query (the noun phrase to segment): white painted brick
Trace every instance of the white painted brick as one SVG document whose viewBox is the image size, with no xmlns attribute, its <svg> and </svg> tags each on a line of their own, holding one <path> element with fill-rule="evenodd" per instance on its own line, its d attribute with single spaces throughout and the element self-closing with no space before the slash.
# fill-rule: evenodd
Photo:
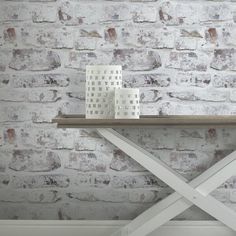
<svg viewBox="0 0 236 236">
<path fill-rule="evenodd" d="M 235 75 L 235 7 L 231 0 L 195 1 L 190 4 L 183 0 L 173 1 L 141 0 L 119 1 L 72 1 L 40 0 L 21 1 L 9 0 L 1 3 L 0 12 L 0 171 L 0 219 L 65 219 L 69 220 L 84 219 L 132 219 L 158 201 L 170 194 L 172 190 L 162 182 L 155 178 L 140 165 L 98 135 L 94 129 L 56 129 L 56 125 L 51 123 L 52 118 L 59 114 L 85 114 L 85 65 L 90 64 L 121 64 L 123 68 L 123 76 L 124 86 L 140 88 L 141 102 L 141 113 L 147 115 L 207 115 L 236 114 Z M 236 133 L 234 128 L 173 128 L 163 127 L 152 129 L 117 129 L 124 135 L 151 153 L 190 180 L 236 149 Z M 232 209 L 235 209 L 235 176 L 213 192 L 214 196 Z M 193 207 L 176 218 L 182 220 L 200 220 L 212 218 L 198 209 Z"/>
<path fill-rule="evenodd" d="M 146 28 L 136 27 L 125 27 L 119 32 L 118 39 L 121 37 L 121 42 L 122 40 L 125 45 L 132 47 L 144 47 L 156 49 L 161 48 L 174 48 L 175 35 L 175 31 L 171 29 L 162 28 L 144 27 Z"/>
<path fill-rule="evenodd" d="M 9 175 L 5 174 L 0 174 L 0 188 L 4 188 L 5 187 L 9 184 L 10 180 L 10 179 Z"/>
<path fill-rule="evenodd" d="M 236 69 L 236 65 L 235 61 L 236 57 L 236 52 L 234 48 L 229 48 L 231 49 L 216 49 L 214 52 L 214 57 L 210 65 L 211 67 L 212 68 L 218 70 L 228 70 L 235 71 Z"/>
<path fill-rule="evenodd" d="M 31 20 L 30 6 L 25 5 L 27 4 L 18 3 L 14 3 L 4 2 L 6 3 L 1 3 L 0 14 L 0 22 L 15 22 L 26 21 Z"/>
<path fill-rule="evenodd" d="M 56 52 L 37 49 L 15 49 L 12 54 L 12 58 L 9 65 L 10 68 L 16 70 L 21 70 L 38 71 L 42 70 L 42 71 L 46 70 L 46 71 L 54 69 L 61 66 L 61 62 L 59 56 L 55 53 Z"/>
<path fill-rule="evenodd" d="M 170 86 L 173 79 L 173 77 L 167 74 L 160 74 L 157 73 L 153 74 L 146 74 L 128 75 L 124 75 L 123 78 L 123 85 L 126 87 L 135 87 L 139 88 L 144 87 L 166 87 Z"/>
<path fill-rule="evenodd" d="M 45 152 L 34 150 L 14 150 L 12 158 L 10 163 L 9 164 L 9 168 L 12 170 L 16 171 L 37 172 L 42 171 L 40 172 L 51 171 L 57 169 L 61 167 L 61 162 L 59 157 L 56 153 L 50 152 Z"/>
<path fill-rule="evenodd" d="M 234 90 L 232 91 L 231 91 L 230 95 L 230 99 L 232 102 L 236 102 L 236 91 Z"/>
<path fill-rule="evenodd" d="M 11 184 L 12 188 L 16 188 L 16 189 L 20 188 L 20 189 L 24 188 L 28 189 L 43 188 L 57 187 L 62 188 L 68 187 L 70 182 L 68 177 L 64 175 L 58 175 L 52 174 L 54 175 L 36 175 L 30 176 L 32 175 L 18 176 L 12 176 L 12 179 Z"/>
<path fill-rule="evenodd" d="M 74 169 L 83 172 L 93 171 L 96 172 L 106 172 L 107 166 L 106 160 L 102 155 L 98 153 L 89 152 L 84 153 L 84 152 L 79 153 L 77 152 L 71 152 L 67 161 L 65 168 L 70 169 Z"/>
<path fill-rule="evenodd" d="M 211 75 L 209 74 L 202 74 L 196 73 L 198 74 L 188 73 L 178 73 L 176 77 L 177 77 L 176 81 L 177 85 L 187 87 L 199 87 L 203 88 L 209 86 L 209 85 L 211 81 Z"/>
<path fill-rule="evenodd" d="M 54 4 L 53 6 L 49 5 L 37 5 L 32 11 L 32 19 L 34 23 L 45 23 L 43 22 L 51 23 L 56 22 L 56 21 L 58 18 L 57 8 Z"/>
<path fill-rule="evenodd" d="M 36 88 L 40 87 L 44 88 L 45 87 L 67 87 L 69 84 L 71 75 L 61 74 L 30 74 L 24 75 L 20 74 L 16 74 L 12 76 L 11 81 L 11 85 L 15 88 L 29 88 L 36 87 Z M 2 86 L 9 83 L 9 77 L 11 76 L 0 75 L 0 82 L 1 80 L 0 87 L 2 83 Z"/>
<path fill-rule="evenodd" d="M 202 53 L 198 54 L 194 52 L 171 52 L 169 58 L 169 63 L 166 64 L 167 68 L 173 68 L 185 71 L 206 71 L 207 69 L 207 65 L 208 59 L 207 55 Z"/>
<path fill-rule="evenodd" d="M 157 11 L 155 6 L 153 6 L 137 5 L 137 6 L 133 11 L 133 19 L 135 23 L 143 23 L 148 22 L 152 23 L 156 22 L 157 18 Z"/>
<path fill-rule="evenodd" d="M 22 39 L 25 46 L 37 47 L 58 48 L 73 48 L 74 44 L 74 40 L 73 31 L 74 30 L 62 28 L 55 28 L 46 27 L 48 28 L 42 27 L 25 27 L 25 28 L 21 30 Z"/>
</svg>

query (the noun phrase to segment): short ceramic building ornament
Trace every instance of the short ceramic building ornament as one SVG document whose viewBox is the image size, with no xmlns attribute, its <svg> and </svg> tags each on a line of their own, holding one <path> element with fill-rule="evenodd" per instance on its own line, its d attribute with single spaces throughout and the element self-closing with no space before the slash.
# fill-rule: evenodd
<svg viewBox="0 0 236 236">
<path fill-rule="evenodd" d="M 90 65 L 86 67 L 86 118 L 95 119 L 111 119 L 115 117 L 115 104 L 114 100 L 115 94 L 115 89 L 118 89 L 122 87 L 122 67 L 118 65 Z"/>
</svg>

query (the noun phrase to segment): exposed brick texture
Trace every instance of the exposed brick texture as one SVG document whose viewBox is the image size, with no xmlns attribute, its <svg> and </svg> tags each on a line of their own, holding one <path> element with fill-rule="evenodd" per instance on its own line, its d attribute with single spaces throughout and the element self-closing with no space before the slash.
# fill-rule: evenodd
<svg viewBox="0 0 236 236">
<path fill-rule="evenodd" d="M 132 219 L 145 210 L 171 193 L 171 189 L 133 160 L 101 137 L 92 129 L 58 129 L 50 120 L 59 113 L 85 114 L 85 65 L 90 64 L 121 64 L 123 68 L 123 86 L 140 88 L 141 113 L 152 115 L 205 115 L 236 114 L 236 0 L 202 0 L 189 2 L 184 0 L 98 0 L 1 0 L 0 9 L 0 219 L 54 219 L 121 220 Z M 121 129 L 117 131 L 149 151 L 187 179 L 192 179 L 236 149 L 236 129 L 211 127 L 201 128 L 181 128 L 161 127 L 153 129 Z M 236 211 L 236 178 L 232 177 L 211 194 Z M 212 219 L 194 206 L 176 218 L 181 220 Z"/>
</svg>

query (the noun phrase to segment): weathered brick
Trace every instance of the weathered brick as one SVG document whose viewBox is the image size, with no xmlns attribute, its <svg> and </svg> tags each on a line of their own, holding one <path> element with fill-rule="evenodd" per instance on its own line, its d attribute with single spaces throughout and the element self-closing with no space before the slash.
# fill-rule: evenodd
<svg viewBox="0 0 236 236">
<path fill-rule="evenodd" d="M 81 24 L 79 19 L 74 19 L 74 6 L 70 3 L 72 2 L 63 2 L 60 6 L 58 10 L 58 16 L 60 21 L 68 25 L 79 24 Z"/>
<path fill-rule="evenodd" d="M 57 116 L 60 111 L 61 108 L 60 103 L 36 103 L 31 106 L 29 116 L 30 114 L 30 118 L 33 123 L 52 123 L 52 117 L 53 117 Z M 26 108 L 29 108 L 29 104 L 28 107 Z"/>
<path fill-rule="evenodd" d="M 16 138 L 16 132 L 14 128 L 8 128 L 4 130 L 4 142 L 10 144 L 15 144 Z"/>
<path fill-rule="evenodd" d="M 90 29 L 85 28 L 75 32 L 75 49 L 80 50 L 93 50 L 95 49 L 100 46 L 103 46 L 104 42 L 103 36 L 104 34 L 102 30 L 103 29 L 98 29 L 95 27 L 93 28 L 88 28 Z M 98 45 L 99 43 L 99 46 Z"/>
<path fill-rule="evenodd" d="M 64 3 L 60 6 L 58 14 L 59 14 L 59 19 L 63 22 L 68 25 L 93 24 L 100 22 L 100 23 L 107 22 L 111 22 L 122 21 L 132 19 L 132 14 L 130 14 L 130 10 L 128 6 L 126 4 L 122 3 L 113 3 L 104 5 L 99 3 L 95 4 L 86 4 L 82 3 L 78 4 L 74 4 L 70 2 L 65 2 L 67 3 Z"/>
<path fill-rule="evenodd" d="M 199 9 L 201 10 L 200 15 L 200 22 L 215 22 L 228 21 L 233 19 L 233 16 L 231 10 L 230 4 L 221 3 L 218 3 L 214 4 L 202 4 L 201 8 Z"/>
<path fill-rule="evenodd" d="M 10 68 L 16 70 L 27 70 L 31 71 L 48 70 L 52 70 L 57 68 L 61 66 L 61 62 L 59 57 L 55 52 L 51 51 L 47 51 L 39 49 L 14 49 L 11 61 L 9 65 Z"/>
<path fill-rule="evenodd" d="M 28 107 L 27 106 L 23 104 L 7 103 L 2 103 L 0 107 L 0 114 L 1 114 L 0 118 L 0 122 L 9 122 L 13 121 L 13 122 L 30 120 L 30 116 Z"/>
<path fill-rule="evenodd" d="M 152 190 L 133 190 L 130 192 L 129 193 L 129 201 L 135 203 L 153 203 L 161 200 L 165 198 L 171 193 L 172 193 L 172 190 L 167 187 L 160 191 Z"/>
<path fill-rule="evenodd" d="M 202 155 L 200 156 L 193 152 L 171 152 L 170 155 L 168 162 L 169 166 L 183 175 L 184 175 L 191 179 L 195 177 L 207 169 L 209 166 L 208 160 L 205 158 L 208 156 L 200 154 Z M 190 176 L 189 177 L 188 172 L 190 172 Z"/>
<path fill-rule="evenodd" d="M 35 190 L 28 192 L 13 189 L 6 191 L 0 190 L 0 202 L 9 203 L 20 203 L 24 202 L 37 203 L 52 203 L 56 202 L 61 199 L 60 198 L 58 195 L 58 191 L 54 190 L 44 191 L 39 190 Z"/>
<path fill-rule="evenodd" d="M 0 88 L 3 88 L 8 86 L 9 82 L 9 80 L 10 76 L 5 74 L 0 74 Z"/>
<path fill-rule="evenodd" d="M 38 102 L 42 103 L 47 102 L 55 102 L 61 99 L 62 97 L 62 95 L 58 92 L 60 91 L 54 90 L 47 90 L 35 91 L 31 90 L 33 91 L 29 92 L 28 99 L 28 101 L 33 102 Z"/>
<path fill-rule="evenodd" d="M 10 159 L 11 153 L 8 152 L 0 149 L 1 150 L 0 155 L 0 173 L 5 172 L 7 165 L 8 160 Z M 3 138 L 1 132 L 0 134 L 0 146 L 1 146 L 3 142 Z"/>
<path fill-rule="evenodd" d="M 191 86 L 195 87 L 199 87 L 203 88 L 209 86 L 209 85 L 211 82 L 211 75 L 209 74 L 202 74 L 184 73 L 178 73 L 176 77 L 177 79 L 176 81 L 177 85 L 183 86 L 187 86 L 187 87 Z"/>
<path fill-rule="evenodd" d="M 196 14 L 196 9 L 197 5 L 194 3 L 190 5 L 189 4 L 181 3 L 177 4 L 176 2 L 166 1 L 165 1 L 160 5 L 159 12 L 159 17 L 161 21 L 165 24 L 170 25 L 192 24 L 198 22 L 198 14 Z"/>
<path fill-rule="evenodd" d="M 171 150 L 176 147 L 175 146 L 175 141 L 176 131 L 171 129 L 160 128 L 152 129 L 145 129 L 142 128 L 138 129 L 131 130 L 128 132 L 123 131 L 122 134 L 123 135 L 139 145 L 144 148 L 151 151 L 157 150 L 159 151 L 164 149 L 165 150 Z M 160 157 L 158 153 L 157 154 L 158 159 Z M 166 137 L 171 137 L 167 139 Z"/>
<path fill-rule="evenodd" d="M 9 101 L 20 102 L 27 101 L 27 99 L 28 93 L 23 92 L 25 91 L 21 91 L 10 89 L 1 89 L 0 92 L 1 96 L 0 94 L 0 101 L 5 101 L 5 102 Z"/>
<path fill-rule="evenodd" d="M 218 29 L 214 28 L 208 28 L 205 32 L 205 37 L 206 41 L 210 43 L 215 45 L 216 44 L 218 43 L 218 38 L 219 36 Z"/>
<path fill-rule="evenodd" d="M 1 55 L 0 60 L 0 72 L 5 72 L 8 66 L 8 64 L 10 60 L 10 52 L 7 50 L 5 50 L 1 49 L 0 52 Z"/>
<path fill-rule="evenodd" d="M 210 106 L 207 104 L 198 104 L 193 102 L 191 103 L 186 104 L 188 103 L 183 104 L 175 102 L 165 102 L 161 103 L 158 103 L 157 110 L 160 115 L 187 115 L 185 114 L 192 115 L 197 115 L 195 114 L 202 115 L 230 115 L 234 114 L 234 109 L 235 109 L 232 105 L 226 104 L 211 104 Z"/>
<path fill-rule="evenodd" d="M 114 156 L 111 161 L 110 166 L 110 168 L 116 171 L 129 171 L 134 172 L 141 171 L 145 171 L 145 169 L 139 164 L 135 161 L 129 157 L 124 153 L 120 150 L 114 150 L 113 154 Z"/>
<path fill-rule="evenodd" d="M 78 137 L 78 138 L 75 142 L 75 150 L 80 151 L 92 151 L 97 150 L 97 148 L 101 145 L 98 145 L 102 142 L 97 138 L 89 137 Z"/>
<path fill-rule="evenodd" d="M 5 187 L 9 184 L 10 180 L 10 176 L 6 174 L 0 174 L 0 188 Z"/>
<path fill-rule="evenodd" d="M 76 99 L 80 101 L 85 101 L 85 87 L 81 86 L 82 87 L 84 91 L 72 92 L 67 92 L 66 94 L 69 98 Z M 80 88 L 79 89 L 80 91 Z"/>
<path fill-rule="evenodd" d="M 71 51 L 68 56 L 68 60 L 65 66 L 69 68 L 73 68 L 78 69 L 82 71 L 85 71 L 86 65 L 97 64 L 110 64 L 111 60 L 111 53 L 109 52 L 100 53 L 100 52 L 95 53 L 93 52 L 81 52 Z"/>
<path fill-rule="evenodd" d="M 94 202 L 95 203 L 91 202 L 85 203 L 87 202 L 82 202 L 82 204 L 74 203 L 63 204 L 63 205 L 58 211 L 59 219 L 63 220 L 76 219 L 97 220 L 95 219 L 112 220 L 127 220 L 131 218 L 132 219 L 136 217 L 144 211 L 151 207 L 152 204 L 134 203 L 119 203 L 99 202 L 99 204 Z"/>
<path fill-rule="evenodd" d="M 159 90 L 154 88 L 143 88 L 140 92 L 140 103 L 143 104 L 147 104 L 156 103 L 161 100 L 163 99 L 163 95 L 162 91 Z"/>
<path fill-rule="evenodd" d="M 30 0 L 30 2 L 54 2 L 58 0 L 56 0 Z"/>
<path fill-rule="evenodd" d="M 59 110 L 61 112 L 59 113 L 66 114 L 73 114 L 84 115 L 85 113 L 85 101 L 83 100 L 73 99 L 69 99 L 68 97 L 68 101 L 63 103 L 62 104 Z"/>
<path fill-rule="evenodd" d="M 11 83 L 14 88 L 20 88 L 47 87 L 66 87 L 69 85 L 70 81 L 70 75 L 62 74 L 37 74 L 25 75 L 15 74 L 17 75 L 13 75 L 11 79 L 12 81 Z M 1 79 L 2 77 L 2 84 L 8 84 L 10 76 L 0 76 Z M 0 85 L 1 87 L 1 82 Z"/>
<path fill-rule="evenodd" d="M 227 28 L 223 28 L 222 31 L 222 35 L 224 44 L 230 47 L 236 47 L 235 39 L 236 35 L 236 28 L 234 27 L 225 27 Z"/>
<path fill-rule="evenodd" d="M 118 49 L 113 51 L 113 58 L 111 58 L 111 52 L 107 51 L 107 52 L 100 53 L 88 52 L 90 53 L 85 52 L 79 53 L 74 51 L 70 52 L 68 62 L 66 66 L 70 68 L 76 68 L 81 70 L 85 70 L 85 66 L 88 64 L 102 64 L 100 63 L 109 64 L 119 64 L 123 66 L 123 69 L 136 71 L 143 70 L 149 70 L 157 68 L 161 66 L 161 61 L 160 57 L 158 53 L 153 51 L 148 51 L 129 49 Z M 102 62 L 100 61 L 102 57 Z"/>
<path fill-rule="evenodd" d="M 136 23 L 143 23 L 147 22 L 152 23 L 156 22 L 157 18 L 157 11 L 155 7 L 156 6 L 149 6 L 141 5 L 143 6 L 137 5 L 133 11 L 133 21 Z"/>
<path fill-rule="evenodd" d="M 236 203 L 236 190 L 232 190 L 234 191 L 230 191 L 230 194 L 229 199 L 231 203 Z"/>
<path fill-rule="evenodd" d="M 124 70 L 138 71 L 142 71 L 155 69 L 160 67 L 162 65 L 160 56 L 157 52 L 148 50 L 143 50 L 137 49 L 139 50 L 129 49 L 117 49 L 113 51 L 113 57 L 112 64 L 118 64 L 122 65 Z"/>
<path fill-rule="evenodd" d="M 80 187 L 85 186 L 96 187 L 101 188 L 109 186 L 111 179 L 109 175 L 107 174 L 78 174 L 76 177 L 75 181 L 74 179 L 74 185 Z"/>
<path fill-rule="evenodd" d="M 69 186 L 70 181 L 68 177 L 64 175 L 55 174 L 53 175 L 35 175 L 31 176 L 27 175 L 23 176 L 12 176 L 11 186 L 14 188 L 25 188 L 29 189 L 42 188 L 50 188 L 57 187 L 64 188 Z"/>
<path fill-rule="evenodd" d="M 206 71 L 207 69 L 207 65 L 208 57 L 204 54 L 198 54 L 194 52 L 171 52 L 169 58 L 169 63 L 167 64 L 167 68 L 171 68 L 178 69 L 186 71 L 196 70 L 197 71 Z"/>
<path fill-rule="evenodd" d="M 224 183 L 221 187 L 227 189 L 236 189 L 236 180 L 235 176 L 233 177 L 232 177 Z"/>
<path fill-rule="evenodd" d="M 171 29 L 160 28 L 140 27 L 136 28 L 132 27 L 125 27 L 124 29 L 123 27 L 121 32 L 119 32 L 118 39 L 122 41 L 125 45 L 130 46 L 140 47 L 144 47 L 156 49 L 163 48 L 174 48 L 175 40 L 175 31 Z"/>
<path fill-rule="evenodd" d="M 106 29 L 104 33 L 104 37 L 106 41 L 113 43 L 117 40 L 117 31 L 115 27 L 110 27 Z"/>
<path fill-rule="evenodd" d="M 224 91 L 212 90 L 186 90 L 184 91 L 178 91 L 168 92 L 168 95 L 172 98 L 176 98 L 181 100 L 192 101 L 204 101 L 221 102 L 226 101 L 228 97 L 228 93 Z"/>
<path fill-rule="evenodd" d="M 211 67 L 212 68 L 218 70 L 232 70 L 232 71 L 236 70 L 236 52 L 234 48 L 230 48 L 232 49 L 215 49 L 214 52 L 214 56 L 210 65 Z"/>
<path fill-rule="evenodd" d="M 214 87 L 219 88 L 236 88 L 236 76 L 232 74 L 230 75 L 214 75 L 212 83 Z"/>
<path fill-rule="evenodd" d="M 190 29 L 192 30 L 186 29 L 182 29 L 178 32 L 177 37 L 177 38 L 175 42 L 175 46 L 177 50 L 193 50 L 197 49 L 198 45 L 205 43 L 202 31 L 197 29 L 196 30 Z"/>
<path fill-rule="evenodd" d="M 32 11 L 32 19 L 34 23 L 45 23 L 43 22 L 51 23 L 56 22 L 57 18 L 57 7 L 55 6 L 51 6 L 47 4 L 48 5 L 37 5 Z"/>
<path fill-rule="evenodd" d="M 199 23 L 218 22 L 225 21 L 229 21 L 233 19 L 232 13 L 228 4 L 221 3 L 211 4 L 207 3 L 200 4 L 196 2 L 190 5 L 186 2 L 178 2 L 164 1 L 161 5 L 159 9 L 159 14 L 160 20 L 164 23 L 168 25 L 179 25 L 184 24 L 191 25 Z"/>
<path fill-rule="evenodd" d="M 60 200 L 61 198 L 61 197 L 58 191 L 54 190 L 44 191 L 37 190 L 33 190 L 32 192 L 31 190 L 27 197 L 27 200 L 31 203 L 54 203 Z"/>
<path fill-rule="evenodd" d="M 73 48 L 74 44 L 74 42 L 73 31 L 69 29 L 63 28 L 45 28 L 39 27 L 41 28 L 36 27 L 32 28 L 32 27 L 28 28 L 26 27 L 21 30 L 21 34 L 23 41 L 24 45 L 34 47 L 40 47 L 38 46 L 49 48 L 54 48 L 58 49 L 67 48 Z"/>
<path fill-rule="evenodd" d="M 130 9 L 127 4 L 122 3 L 108 4 L 106 6 L 99 3 L 97 4 L 89 4 L 91 5 L 86 4 L 82 4 L 76 5 L 75 10 L 76 17 L 77 19 L 81 19 L 83 23 L 91 24 L 99 22 L 120 21 L 128 20 L 132 18 L 132 14 L 130 14 Z"/>
<path fill-rule="evenodd" d="M 176 142 L 175 145 L 175 149 L 178 151 L 188 151 L 197 155 L 197 156 L 200 160 L 199 155 L 198 150 L 203 150 L 207 143 L 204 137 L 205 137 L 204 130 L 200 129 L 185 128 L 178 131 L 175 138 Z M 161 158 L 165 163 L 165 159 L 167 161 L 167 165 L 169 165 L 169 162 L 172 160 L 170 159 L 169 158 L 169 154 L 168 152 L 167 157 L 164 155 L 163 159 L 161 154 Z M 203 158 L 210 159 L 210 155 L 208 156 L 204 156 L 206 155 L 202 154 Z"/>
<path fill-rule="evenodd" d="M 128 192 L 112 190 L 109 190 L 109 194 L 107 194 L 103 191 L 105 190 L 101 190 L 97 189 L 99 190 L 86 191 L 72 192 L 66 193 L 69 199 L 74 200 L 84 201 L 93 202 L 99 201 L 110 202 L 128 202 L 129 200 L 129 194 Z"/>
<path fill-rule="evenodd" d="M 0 147 L 4 145 L 4 136 L 3 131 L 4 130 L 0 129 Z M 1 170 L 1 166 L 0 168 Z"/>
<path fill-rule="evenodd" d="M 40 146 L 42 147 L 54 149 L 69 149 L 67 150 L 73 149 L 74 145 L 74 133 L 69 130 L 61 130 L 49 129 L 45 130 L 43 129 L 36 130 L 36 133 L 32 135 L 30 129 L 26 130 L 22 130 L 23 134 L 25 134 L 25 139 L 24 140 L 25 144 L 30 144 L 31 141 L 32 143 L 32 137 L 35 142 L 35 144 Z"/>
<path fill-rule="evenodd" d="M 147 175 L 143 175 L 125 176 L 115 176 L 112 178 L 111 185 L 114 188 L 125 188 L 123 189 L 130 188 L 156 188 L 156 189 L 160 188 L 165 187 L 165 184 L 156 177 L 152 175 L 148 174 Z"/>
<path fill-rule="evenodd" d="M 103 156 L 100 155 L 96 153 L 87 153 L 81 152 L 83 153 L 75 152 L 71 152 L 68 159 L 67 163 L 65 164 L 65 168 L 70 169 L 74 169 L 80 171 L 86 172 L 86 171 L 105 172 L 106 170 L 106 163 L 103 157 Z"/>
<path fill-rule="evenodd" d="M 16 30 L 14 27 L 6 27 L 8 28 L 4 28 L 3 33 L 3 39 L 4 43 L 1 44 L 8 45 L 12 45 L 10 44 L 17 45 L 17 40 L 19 40 L 18 37 Z"/>
<path fill-rule="evenodd" d="M 235 91 L 231 91 L 230 95 L 230 99 L 232 102 L 236 102 L 236 91 L 234 90 Z"/>
<path fill-rule="evenodd" d="M 51 171 L 57 169 L 61 167 L 61 162 L 59 157 L 56 153 L 47 151 L 31 150 L 14 150 L 13 155 L 13 156 L 10 163 L 9 164 L 9 168 L 16 171 L 38 172 Z"/>
<path fill-rule="evenodd" d="M 229 203 L 230 191 L 231 190 L 226 190 L 219 188 L 221 189 L 217 189 L 212 192 L 211 195 L 212 196 L 219 201 L 225 204 L 228 203 Z"/>
<path fill-rule="evenodd" d="M 17 22 L 31 20 L 31 16 L 29 8 L 26 4 L 17 3 L 13 4 L 6 2 L 5 3 L 1 3 L 0 14 L 0 22 Z"/>
<path fill-rule="evenodd" d="M 151 74 L 146 74 L 128 75 L 124 75 L 123 78 L 123 85 L 126 87 L 135 87 L 139 88 L 144 87 L 166 87 L 170 86 L 171 82 L 172 82 L 173 78 L 167 74 L 163 74 L 153 73 Z"/>
<path fill-rule="evenodd" d="M 17 204 L 9 203 L 8 204 L 4 202 L 5 203 L 0 204 L 1 211 L 0 212 L 0 219 L 10 219 L 15 220 L 20 219 L 24 220 L 31 219 L 35 219 L 35 220 L 39 219 L 43 219 L 47 220 L 52 219 L 58 219 L 57 210 L 55 206 L 48 206 L 48 204 L 37 204 L 39 205 L 16 203 Z"/>
</svg>

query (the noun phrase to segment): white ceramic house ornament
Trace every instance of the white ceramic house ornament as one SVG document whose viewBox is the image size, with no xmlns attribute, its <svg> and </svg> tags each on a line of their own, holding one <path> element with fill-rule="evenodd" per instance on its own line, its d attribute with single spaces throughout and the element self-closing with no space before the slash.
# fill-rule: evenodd
<svg viewBox="0 0 236 236">
<path fill-rule="evenodd" d="M 140 112 L 139 97 L 139 89 L 135 88 L 123 88 L 119 89 L 116 89 L 115 92 L 115 118 L 118 119 L 139 119 Z"/>
<path fill-rule="evenodd" d="M 122 87 L 122 66 L 116 65 L 90 65 L 86 67 L 86 118 L 95 119 L 107 119 L 105 118 L 111 119 L 115 117 L 115 104 L 114 99 L 115 93 L 115 89 L 118 89 Z"/>
</svg>

